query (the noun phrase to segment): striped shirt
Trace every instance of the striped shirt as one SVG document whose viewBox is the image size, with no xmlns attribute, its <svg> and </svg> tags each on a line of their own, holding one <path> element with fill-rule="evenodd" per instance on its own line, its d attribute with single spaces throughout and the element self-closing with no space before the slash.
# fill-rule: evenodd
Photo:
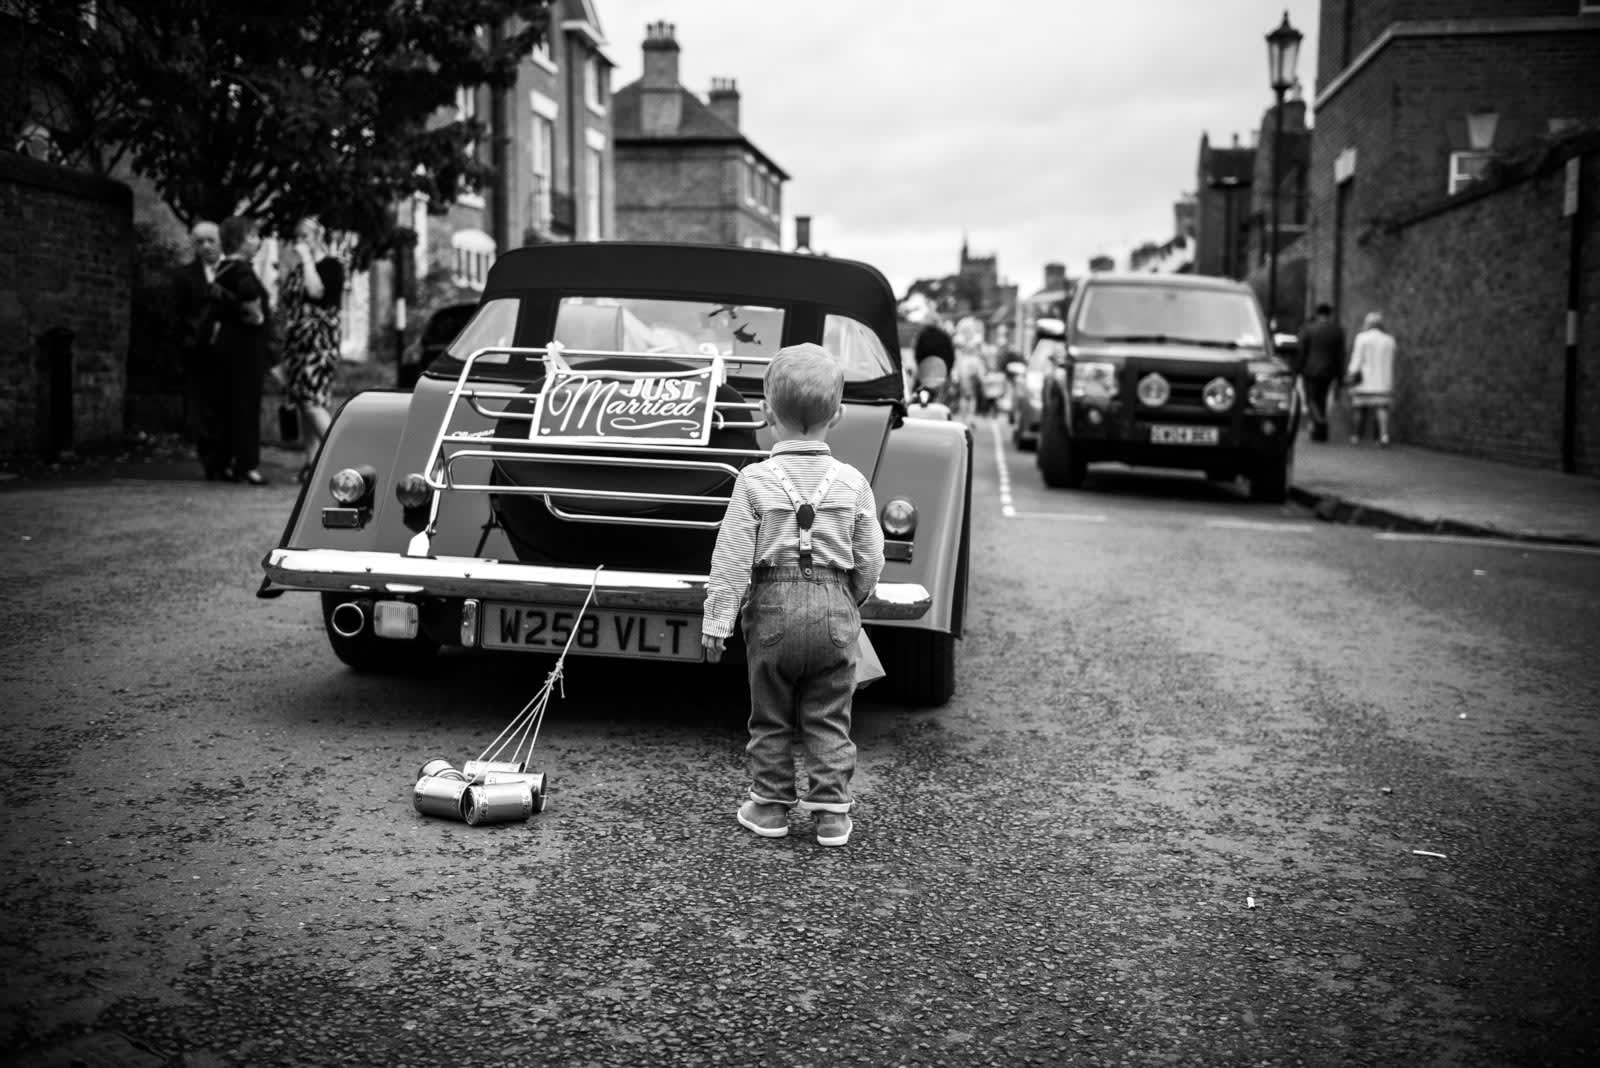
<svg viewBox="0 0 1600 1068">
<path fill-rule="evenodd" d="M 781 475 L 786 472 L 803 500 L 809 500 L 834 462 L 826 442 L 799 440 L 776 443 L 769 459 L 744 467 L 736 480 L 714 549 L 701 632 L 714 638 L 731 635 L 755 566 L 797 566 L 799 531 L 795 507 L 782 486 Z M 851 465 L 840 462 L 828 493 L 817 508 L 812 527 L 813 564 L 851 572 L 850 586 L 857 603 L 864 601 L 875 588 L 883 567 L 883 540 L 874 494 L 865 476 Z"/>
</svg>

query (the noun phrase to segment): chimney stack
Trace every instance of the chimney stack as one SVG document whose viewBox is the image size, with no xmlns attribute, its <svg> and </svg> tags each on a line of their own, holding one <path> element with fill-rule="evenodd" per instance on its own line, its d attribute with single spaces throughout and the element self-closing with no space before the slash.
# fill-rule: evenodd
<svg viewBox="0 0 1600 1068">
<path fill-rule="evenodd" d="M 795 241 L 796 251 L 811 251 L 811 215 L 795 215 Z"/>
<path fill-rule="evenodd" d="M 643 74 L 641 80 L 641 129 L 645 135 L 668 135 L 676 132 L 681 121 L 682 105 L 679 81 L 679 46 L 675 37 L 675 24 L 664 21 L 658 21 L 647 25 L 647 35 L 643 45 Z"/>
<path fill-rule="evenodd" d="M 1052 262 L 1044 264 L 1044 286 L 1046 290 L 1063 290 L 1066 286 L 1066 268 L 1064 264 L 1057 262 Z"/>
<path fill-rule="evenodd" d="M 740 95 L 734 78 L 717 78 L 713 77 L 708 100 L 710 109 L 715 115 L 734 129 L 738 131 L 740 116 Z"/>
</svg>

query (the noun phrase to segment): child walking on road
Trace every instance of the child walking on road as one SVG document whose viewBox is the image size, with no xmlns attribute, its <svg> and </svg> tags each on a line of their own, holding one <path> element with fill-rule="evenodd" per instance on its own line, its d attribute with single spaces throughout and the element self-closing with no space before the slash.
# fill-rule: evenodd
<svg viewBox="0 0 1600 1068">
<path fill-rule="evenodd" d="M 743 468 L 737 478 L 714 550 L 704 610 L 702 641 L 707 661 L 718 662 L 741 609 L 751 695 L 747 756 L 752 782 L 748 798 L 736 812 L 739 823 L 761 837 L 787 836 L 791 807 L 815 813 L 817 840 L 823 846 L 844 846 L 852 833 L 850 785 L 857 761 L 851 726 L 861 605 L 873 591 L 883 567 L 883 538 L 872 488 L 860 471 L 833 458 L 825 436 L 842 417 L 843 372 L 835 358 L 819 345 L 807 343 L 781 348 L 766 373 L 763 412 L 776 438 L 769 459 Z M 808 757 L 806 797 L 798 799 L 791 739 L 802 736 Z"/>
</svg>

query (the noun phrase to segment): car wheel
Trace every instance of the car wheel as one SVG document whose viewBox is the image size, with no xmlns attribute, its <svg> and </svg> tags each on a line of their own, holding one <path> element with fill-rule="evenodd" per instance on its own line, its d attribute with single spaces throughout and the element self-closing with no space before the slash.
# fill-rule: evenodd
<svg viewBox="0 0 1600 1068">
<path fill-rule="evenodd" d="M 1293 460 L 1293 449 L 1289 448 L 1280 455 L 1265 457 L 1250 476 L 1250 496 L 1252 500 L 1269 503 L 1284 503 L 1287 499 L 1292 476 Z"/>
<path fill-rule="evenodd" d="M 939 706 L 948 702 L 954 692 L 955 638 L 949 633 L 899 628 L 869 628 L 869 636 L 885 670 L 885 677 L 862 692 L 886 702 L 918 706 Z"/>
<path fill-rule="evenodd" d="M 1086 463 L 1061 424 L 1061 418 L 1053 406 L 1046 409 L 1041 418 L 1037 451 L 1037 464 L 1046 485 L 1052 488 L 1078 489 L 1082 486 L 1086 478 Z"/>
<path fill-rule="evenodd" d="M 394 674 L 416 669 L 430 662 L 440 647 L 437 642 L 420 633 L 413 639 L 390 639 L 377 636 L 372 629 L 370 602 L 364 607 L 359 627 L 354 634 L 342 634 L 335 625 L 335 610 L 354 601 L 350 596 L 324 592 L 321 599 L 324 624 L 331 648 L 339 660 L 357 672 L 381 674 Z M 350 617 L 340 622 L 349 630 Z"/>
</svg>

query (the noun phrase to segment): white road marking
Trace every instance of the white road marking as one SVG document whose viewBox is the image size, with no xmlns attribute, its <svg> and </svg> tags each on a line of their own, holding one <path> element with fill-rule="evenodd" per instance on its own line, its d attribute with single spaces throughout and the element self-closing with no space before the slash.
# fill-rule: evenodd
<svg viewBox="0 0 1600 1068">
<path fill-rule="evenodd" d="M 1205 520 L 1204 526 L 1214 528 L 1264 531 L 1280 533 L 1312 533 L 1316 527 L 1312 524 L 1263 521 L 1223 518 L 1214 518 Z"/>
<path fill-rule="evenodd" d="M 999 492 L 1002 516 L 1006 518 L 1015 517 L 1008 470 L 1005 459 L 1004 441 L 997 421 L 993 420 L 989 423 L 994 444 L 998 476 Z"/>
<path fill-rule="evenodd" d="M 1512 549 L 1522 551 L 1538 551 L 1600 556 L 1600 547 L 1591 546 L 1456 535 L 1389 532 L 1378 532 L 1373 535 L 1376 540 L 1393 541 L 1414 541 Z"/>
<path fill-rule="evenodd" d="M 1008 517 L 1020 519 L 1037 519 L 1100 523 L 1107 521 L 1107 516 L 1103 514 L 1075 513 L 1067 512 L 1014 512 Z"/>
</svg>

